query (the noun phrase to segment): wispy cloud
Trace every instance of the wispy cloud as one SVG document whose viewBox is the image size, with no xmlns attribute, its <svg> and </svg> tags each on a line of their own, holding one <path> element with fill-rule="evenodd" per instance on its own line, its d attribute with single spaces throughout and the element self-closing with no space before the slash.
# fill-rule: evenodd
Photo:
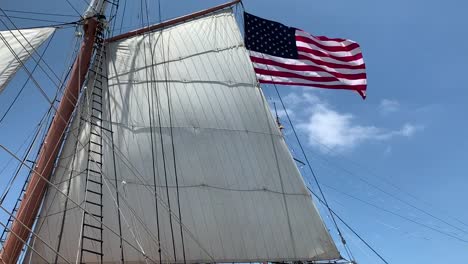
<svg viewBox="0 0 468 264">
<path fill-rule="evenodd" d="M 403 124 L 401 128 L 392 130 L 371 125 L 362 125 L 358 123 L 358 118 L 350 113 L 343 113 L 336 110 L 326 102 L 322 100 L 314 94 L 308 93 L 298 94 L 292 93 L 284 98 L 287 105 L 293 109 L 290 111 L 304 113 L 301 118 L 296 115 L 296 122 L 299 122 L 298 128 L 307 134 L 309 145 L 315 146 L 324 151 L 331 149 L 341 152 L 349 150 L 367 141 L 387 141 L 396 137 L 411 137 L 419 130 L 423 129 L 423 127 L 409 123 Z"/>
<path fill-rule="evenodd" d="M 387 114 L 391 113 L 396 112 L 400 109 L 400 105 L 398 101 L 394 100 L 387 99 L 383 99 L 380 103 L 379 105 L 379 109 L 382 114 Z"/>
</svg>

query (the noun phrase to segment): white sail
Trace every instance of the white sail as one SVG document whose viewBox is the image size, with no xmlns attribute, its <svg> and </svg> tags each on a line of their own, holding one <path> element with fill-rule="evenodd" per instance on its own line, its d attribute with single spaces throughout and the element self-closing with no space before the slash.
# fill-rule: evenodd
<svg viewBox="0 0 468 264">
<path fill-rule="evenodd" d="M 1 42 L 0 49 L 0 93 L 1 93 L 10 80 L 18 70 L 35 51 L 55 30 L 55 28 L 47 27 L 43 28 L 26 29 L 16 30 L 0 31 L 0 38 Z"/>
<path fill-rule="evenodd" d="M 162 261 L 184 263 L 241 262 L 336 259 L 340 256 L 315 207 L 256 81 L 254 72 L 233 14 L 229 10 L 176 25 L 158 31 L 121 40 L 107 44 L 107 92 L 103 99 L 103 126 L 112 132 L 105 131 L 103 137 L 103 221 L 105 225 L 103 233 L 103 263 L 118 263 L 122 258 L 118 233 L 123 236 L 122 250 L 125 263 L 159 263 L 158 242 L 160 238 Z M 70 262 L 76 262 L 78 257 L 82 210 L 70 201 L 65 208 L 65 198 L 49 187 L 35 232 Z M 88 117 L 76 118 L 51 181 L 80 205 L 85 206 L 85 184 L 89 129 Z M 37 238 L 30 244 L 49 262 L 55 262 L 56 254 Z M 35 263 L 45 262 L 35 253 L 30 250 L 24 262 Z M 84 257 L 85 263 L 99 263 L 99 257 Z M 86 108 L 89 101 L 85 100 L 81 107 Z M 58 263 L 64 262 L 59 256 Z M 116 206 L 118 197 L 120 208 Z"/>
</svg>

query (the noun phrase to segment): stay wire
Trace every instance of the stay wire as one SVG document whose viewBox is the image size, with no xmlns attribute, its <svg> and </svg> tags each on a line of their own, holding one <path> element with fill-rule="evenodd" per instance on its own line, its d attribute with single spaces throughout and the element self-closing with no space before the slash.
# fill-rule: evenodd
<svg viewBox="0 0 468 264">
<path fill-rule="evenodd" d="M 84 18 L 80 12 L 76 9 L 70 1 L 71 0 L 66 0 L 66 1 L 70 7 L 75 11 L 73 12 L 76 12 L 81 19 L 85 19 Z"/>
<path fill-rule="evenodd" d="M 46 98 L 49 102 L 49 104 L 56 110 L 55 106 L 54 108 L 54 104 L 55 98 L 54 101 L 51 101 L 45 93 L 43 89 L 38 85 L 33 77 L 31 77 L 33 81 L 35 81 L 36 84 Z M 2 145 L 0 145 L 0 147 L 1 147 L 5 150 L 11 155 L 21 162 L 21 161 L 17 156 Z M 45 178 L 45 177 L 41 175 L 36 172 L 37 174 L 47 182 L 52 185 L 54 185 L 49 181 Z M 10 49 L 9 45 L 2 36 L 0 36 L 5 43 Z M 126 239 L 125 242 L 126 242 L 135 249 L 137 249 L 131 245 Z M 33 171 L 35 171 L 33 169 L 26 165 L 24 165 Z M 113 233 L 115 233 L 112 229 L 108 229 Z M 146 257 L 147 257 L 145 253 L 143 252 L 142 254 Z M 63 118 L 59 113 L 59 117 L 63 119 Z M 72 200 L 72 202 L 73 202 L 78 205 L 77 203 Z M 54 147 L 56 148 L 59 146 L 57 145 Z M 80 208 L 82 209 L 86 211 L 86 210 L 81 207 Z M 66 122 L 68 121 L 63 120 Z M 15 54 L 14 51 L 13 54 Z M 138 249 L 137 250 L 140 252 Z"/>
<path fill-rule="evenodd" d="M 379 206 L 377 205 L 366 201 L 353 195 L 343 192 L 339 190 L 334 187 L 324 184 L 322 185 L 326 186 L 326 187 L 344 195 L 348 197 L 361 202 L 375 208 L 390 214 L 396 216 L 420 226 L 424 227 L 433 231 L 452 238 L 457 240 L 461 242 L 468 243 L 468 240 L 459 237 L 443 231 L 439 229 L 430 226 L 426 224 L 422 223 L 410 218 L 397 213 Z"/>
<path fill-rule="evenodd" d="M 66 17 L 77 17 L 76 15 L 66 14 L 55 13 L 39 12 L 22 10 L 4 9 L 3 9 L 4 11 L 12 13 L 32 14 L 37 15 L 51 16 Z"/>
<path fill-rule="evenodd" d="M 23 159 L 23 162 L 27 162 L 26 161 L 38 137 L 39 136 L 43 126 L 45 123 L 46 118 L 51 112 L 52 107 L 51 109 L 50 107 L 49 109 L 44 115 L 39 122 L 37 126 L 37 128 L 31 143 L 30 144 L 27 149 Z M 9 192 L 13 185 L 13 184 L 22 168 L 22 164 L 19 164 L 15 172 L 13 177 L 10 180 L 0 199 L 0 205 L 2 205 Z"/>
<path fill-rule="evenodd" d="M 28 17 L 15 16 L 9 15 L 0 14 L 0 17 L 7 17 L 15 19 L 27 20 L 31 21 L 44 22 L 52 23 L 67 24 L 72 23 L 74 22 L 60 21 L 47 19 L 43 19 Z"/>
<path fill-rule="evenodd" d="M 351 176 L 355 177 L 366 184 L 385 194 L 390 197 L 395 199 L 408 206 L 421 212 L 426 215 L 443 223 L 464 233 L 468 233 L 468 231 L 452 224 L 442 218 L 437 216 L 429 211 L 417 206 L 413 203 L 409 202 L 374 184 L 364 178 L 341 166 L 337 164 L 333 164 L 334 166 L 339 168 Z M 371 171 L 369 171 L 371 175 L 374 175 L 379 178 L 384 182 L 400 192 L 405 194 L 413 198 L 413 199 L 423 201 L 414 195 L 403 190 L 399 187 L 393 183 L 386 180 L 382 177 L 376 174 Z M 339 154 L 330 147 L 326 145 L 315 139 L 314 140 L 329 151 L 335 154 Z M 452 216 L 448 216 L 454 219 L 466 226 L 468 226 L 467 224 L 463 222 Z M 358 163 L 348 158 L 348 160 L 354 163 L 358 166 L 365 169 L 367 168 L 363 167 Z M 328 163 L 333 163 L 327 159 L 321 158 Z M 344 159 L 345 157 L 341 155 Z"/>
<path fill-rule="evenodd" d="M 125 263 L 125 258 L 122 237 L 122 217 L 119 209 L 120 207 L 120 195 L 119 189 L 117 183 L 118 183 L 117 172 L 117 167 L 115 149 L 114 133 L 111 133 L 111 146 L 114 175 L 116 195 L 117 212 L 118 220 L 119 233 L 120 259 L 121 263 Z M 109 117 L 109 127 L 111 131 L 113 126 L 112 117 L 112 110 L 110 101 L 111 97 L 110 92 L 110 88 L 107 82 L 107 74 L 108 64 L 106 62 L 106 75 L 107 97 Z M 114 19 L 111 28 L 108 32 L 112 32 L 116 25 L 117 19 Z M 115 10 L 115 18 L 116 18 L 118 13 L 120 1 L 118 1 Z M 105 61 L 107 62 L 108 58 L 107 57 L 107 51 L 105 54 Z M 158 240 L 160 244 L 160 240 L 158 236 Z M 123 12 L 122 17 L 125 16 Z M 103 48 L 107 49 L 107 46 Z"/>
<path fill-rule="evenodd" d="M 181 208 L 179 187 L 178 178 L 175 144 L 174 141 L 174 136 L 172 122 L 172 102 L 170 96 L 171 92 L 170 91 L 168 79 L 169 75 L 169 64 L 163 64 L 164 78 L 166 88 L 166 92 L 168 109 L 169 123 L 171 143 L 174 173 L 176 186 L 176 193 L 177 203 L 179 218 L 179 224 L 181 240 L 183 259 L 183 263 L 186 263 L 186 258 L 185 245 L 183 233 L 182 222 Z M 162 19 L 161 0 L 158 0 L 158 13 L 160 22 Z M 165 59 L 164 36 L 161 41 L 163 54 L 162 52 L 163 62 Z M 167 55 L 169 61 L 169 56 L 170 52 L 169 51 L 170 45 L 167 45 Z M 161 37 L 164 31 L 164 26 L 160 31 Z M 149 25 L 149 18 L 148 23 Z M 172 223 L 171 228 L 172 230 Z M 174 252 L 175 254 L 175 247 Z"/>
<path fill-rule="evenodd" d="M 10 111 L 25 88 L 26 86 L 29 82 L 31 78 L 28 75 L 28 77 L 15 97 L 1 117 L 0 120 L 0 125 L 2 122 Z M 50 44 L 51 43 L 54 36 L 55 36 L 55 32 L 54 32 L 48 41 L 45 48 L 40 56 L 39 61 L 41 60 L 48 49 Z M 31 74 L 35 74 L 34 73 L 38 66 L 38 63 L 36 63 L 34 67 L 31 71 Z"/>
<path fill-rule="evenodd" d="M 384 262 L 384 263 L 389 264 L 389 262 L 379 253 L 362 237 L 341 217 L 332 209 L 330 207 L 330 212 L 351 231 L 354 235 L 370 249 L 378 258 Z M 309 186 L 306 186 L 309 191 L 318 201 L 324 205 L 325 205 L 325 201 L 320 198 Z"/>
<path fill-rule="evenodd" d="M 47 179 L 43 176 L 27 165 L 23 162 L 24 165 L 29 168 L 37 174 L 44 180 L 56 189 L 61 193 L 64 194 L 60 190 Z M 21 160 L 13 153 L 5 147 L 2 145 L 0 145 L 1 149 L 2 148 L 19 161 L 21 162 Z M 50 105 L 55 109 L 53 101 L 50 100 L 44 92 L 42 88 L 37 84 L 39 88 L 43 93 L 43 94 L 49 102 Z M 135 247 L 125 239 L 124 240 L 124 241 L 139 252 L 143 254 L 146 258 L 150 258 L 143 252 L 142 252 Z M 84 208 L 68 197 L 66 198 L 69 199 L 83 210 L 86 211 Z M 106 227 L 113 233 L 116 234 L 115 232 L 104 224 L 102 224 Z M 6 42 L 6 45 L 9 46 L 7 42 L 2 38 L 3 41 Z M 31 79 L 36 82 L 34 78 Z M 58 115 L 63 119 L 60 114 Z M 96 219 L 97 222 L 100 219 Z M 57 146 L 58 145 L 54 146 L 57 147 Z"/>
<path fill-rule="evenodd" d="M 82 210 L 90 214 L 90 217 L 97 221 L 101 222 L 101 220 L 93 215 L 81 205 L 77 202 L 65 194 L 60 188 L 55 185 L 48 179 L 32 167 L 22 162 L 22 160 L 10 150 L 2 144 L 0 144 L 0 148 L 2 149 L 17 160 L 22 163 L 33 172 L 37 175 L 50 186 L 65 197 L 67 199 L 71 201 L 71 202 Z M 145 258 L 149 259 L 153 262 L 156 263 L 155 261 L 151 259 L 148 255 L 141 251 L 126 239 L 122 238 L 128 245 L 138 252 L 142 254 Z M 111 228 L 107 225 L 103 223 L 103 226 L 107 229 L 113 234 L 118 236 L 118 234 Z"/>
<path fill-rule="evenodd" d="M 18 38 L 16 35 L 8 26 L 4 21 L 0 19 L 0 21 L 8 30 L 15 38 L 18 42 L 28 54 L 32 60 L 33 60 L 37 63 L 39 67 L 53 84 L 58 87 L 60 86 L 61 79 L 60 78 L 46 61 L 44 61 L 41 56 L 38 61 L 33 54 L 40 54 L 37 50 L 31 43 L 24 35 L 21 31 L 5 12 L 0 6 L 0 11 L 5 15 L 7 19 L 13 26 L 15 30 L 17 30 L 20 35 L 32 49 L 32 53 L 28 50 Z M 55 81 L 49 74 L 42 66 L 40 63 L 42 58 L 43 63 L 56 79 Z M 58 80 L 59 84 L 56 83 L 56 80 Z M 23 63 L 20 64 L 24 65 Z"/>
<path fill-rule="evenodd" d="M 293 124 L 283 100 L 276 85 L 277 84 L 273 84 L 274 88 L 282 106 L 284 111 L 292 130 L 296 140 L 297 141 L 304 158 L 316 184 L 321 196 L 323 197 L 324 204 L 329 212 L 330 216 L 339 235 L 342 243 L 350 258 L 354 261 L 354 258 L 352 258 L 352 253 L 350 249 L 347 245 L 346 241 L 333 215 L 330 207 L 327 201 L 323 191 L 314 170 L 313 169 L 302 144 L 300 140 L 296 130 Z"/>
<path fill-rule="evenodd" d="M 57 113 L 57 107 L 55 106 L 55 102 L 58 94 L 57 93 L 53 99 L 49 98 L 48 94 L 45 91 L 34 77 L 31 72 L 25 65 L 23 61 L 19 58 L 17 54 L 13 49 L 6 39 L 0 33 L 0 38 L 14 56 L 16 60 L 20 63 L 23 68 L 33 82 L 40 92 L 41 94 Z M 65 120 L 62 115 L 58 114 L 59 118 L 60 118 L 66 123 L 68 123 L 68 120 Z M 61 85 L 57 86 L 57 90 L 60 90 L 63 84 L 63 82 Z M 62 97 L 62 100 L 71 100 L 70 98 L 66 97 L 67 98 Z M 2 19 L 0 19 L 0 22 L 4 23 Z M 59 77 L 59 81 L 61 81 Z"/>
<path fill-rule="evenodd" d="M 68 199 L 65 199 L 64 208 L 64 209 L 60 225 L 60 228 L 56 250 L 58 252 L 60 252 L 65 224 L 65 222 L 67 214 L 68 203 Z M 79 138 L 76 139 L 75 147 L 73 152 L 74 154 L 71 161 L 72 169 L 75 164 L 76 157 L 79 150 L 78 151 Z M 70 191 L 71 187 L 73 171 L 69 171 L 69 177 L 67 185 L 66 194 L 68 196 L 70 195 Z M 79 120 L 78 129 L 78 135 L 79 135 L 83 124 L 83 120 Z M 77 118 L 78 114 L 81 116 L 84 111 L 84 107 L 80 112 L 76 111 L 75 116 L 72 118 Z M 57 260 L 58 256 L 56 255 L 54 263 L 57 263 L 58 259 Z M 71 130 L 72 125 L 70 125 L 68 129 Z M 59 192 L 56 192 L 53 201 L 58 193 Z M 69 137 L 71 133 L 70 131 L 67 134 Z M 44 224 L 47 221 L 43 221 Z M 42 226 L 41 224 L 40 228 L 41 230 Z M 47 215 L 42 217 L 47 217 Z M 77 207 L 73 207 L 71 208 L 75 208 Z M 59 182 L 58 185 L 60 184 Z"/>
<path fill-rule="evenodd" d="M 146 47 L 145 34 L 143 37 L 143 41 L 144 59 L 145 67 L 146 79 L 150 79 L 146 83 L 147 92 L 148 108 L 148 114 L 150 129 L 150 141 L 151 147 L 152 167 L 154 188 L 155 208 L 157 232 L 157 238 L 159 242 L 158 247 L 159 260 L 161 264 L 162 262 L 161 245 L 160 234 L 159 211 L 157 199 L 157 186 L 156 173 L 157 167 L 155 157 L 154 145 L 153 118 L 153 110 L 152 105 L 154 104 L 153 91 L 153 78 L 155 78 L 154 67 L 154 59 L 153 48 L 150 34 L 146 34 L 146 37 L 148 37 L 148 42 L 150 50 L 151 64 L 152 65 L 148 65 L 147 60 Z M 151 76 L 148 78 L 148 67 L 151 67 Z M 148 12 L 146 12 L 146 16 L 148 25 L 149 27 L 149 21 Z M 148 10 L 147 3 L 145 0 L 146 11 Z M 144 22 L 143 15 L 142 17 L 142 24 Z M 149 86 L 151 82 L 151 87 Z"/>
<path fill-rule="evenodd" d="M 150 183 L 146 182 L 142 172 L 137 169 L 123 152 L 115 145 L 116 153 L 119 157 L 123 163 L 130 171 L 141 183 L 151 194 L 153 191 L 150 187 L 149 189 Z M 169 206 L 164 202 L 163 197 L 158 196 L 158 201 L 160 201 L 164 209 L 166 209 L 171 216 L 177 221 L 181 224 L 185 231 L 193 240 L 206 255 L 214 262 L 214 256 L 210 255 L 207 249 L 205 249 L 201 243 L 190 230 L 187 226 L 180 222 L 178 216 L 171 210 L 169 210 Z M 109 141 L 104 138 L 102 139 L 109 145 Z"/>
<path fill-rule="evenodd" d="M 34 147 L 35 141 L 39 135 L 42 128 L 44 126 L 43 136 L 42 134 L 43 141 L 45 137 L 45 132 L 49 129 L 43 125 L 50 123 L 46 120 L 51 116 L 53 105 L 50 105 L 48 110 L 43 116 L 41 120 L 37 126 L 37 133 L 31 143 L 23 159 L 24 163 L 27 159 L 33 147 Z M 5 190 L 1 200 L 0 204 L 2 204 L 10 189 L 18 174 L 23 166 L 23 165 L 24 164 L 20 163 L 17 170 L 15 174 L 10 181 L 9 187 Z M 54 35 L 51 38 L 42 55 L 44 55 Z M 70 72 L 70 70 L 69 70 L 64 74 L 64 79 L 66 79 Z M 58 96 L 61 91 L 60 89 L 56 92 L 54 101 Z M 25 185 L 28 180 L 29 180 L 30 174 L 29 174 L 25 181 Z M 22 193 L 20 193 L 18 200 L 21 198 Z M 28 79 L 25 83 L 25 86 L 29 79 L 28 77 Z M 23 86 L 22 90 L 25 87 Z M 39 153 L 35 154 L 38 155 Z"/>
<path fill-rule="evenodd" d="M 122 32 L 124 19 L 125 18 L 125 14 L 127 5 L 127 0 L 123 0 L 124 2 L 124 4 L 121 18 L 120 25 L 119 34 L 123 33 Z"/>
<path fill-rule="evenodd" d="M 60 253 L 55 251 L 56 250 L 52 248 L 52 246 L 43 239 L 30 228 L 25 224 L 17 219 L 14 215 L 13 213 L 9 212 L 6 208 L 1 205 L 0 204 L 0 209 L 1 209 L 13 218 L 15 221 L 19 223 L 31 233 L 34 237 L 39 239 L 42 243 L 46 245 L 46 247 L 53 251 L 55 253 L 67 263 L 70 264 L 72 264 L 66 260 Z M 11 233 L 17 235 L 9 228 L 4 226 L 4 227 L 9 229 Z M 23 244 L 28 245 L 28 243 L 25 243 Z M 18 238 L 21 240 L 22 240 L 19 236 Z M 3 226 L 3 222 L 1 225 Z M 38 254 L 37 251 L 36 254 Z"/>
<path fill-rule="evenodd" d="M 162 130 L 161 109 L 161 102 L 160 95 L 158 92 L 158 88 L 156 88 L 157 106 L 158 121 L 160 138 L 163 164 L 163 168 L 165 181 L 165 185 L 168 186 L 168 171 L 166 163 L 166 152 L 164 147 L 164 143 Z M 171 212 L 172 212 L 170 200 L 169 189 L 170 188 L 166 187 L 167 205 L 168 203 L 169 217 L 170 230 L 172 241 L 172 245 L 175 262 L 177 259 L 176 249 L 175 244 L 175 240 L 172 221 L 172 217 Z M 143 0 L 140 0 L 140 11 L 142 19 L 142 26 L 144 26 L 143 13 Z M 160 33 L 161 35 L 163 31 L 161 29 Z M 164 41 L 162 44 L 164 50 Z M 163 54 L 163 61 L 164 59 L 164 52 Z"/>
<path fill-rule="evenodd" d="M 167 91 L 167 97 L 169 121 L 170 132 L 173 162 L 174 171 L 176 187 L 176 194 L 178 207 L 180 231 L 181 241 L 182 244 L 183 260 L 185 264 L 186 262 L 185 247 L 184 242 L 184 238 L 182 228 L 182 220 L 181 209 L 179 189 L 178 178 L 176 159 L 176 152 L 175 147 L 173 130 L 172 121 L 172 113 L 171 115 L 172 102 L 170 98 L 170 91 L 169 87 L 168 78 L 169 77 L 165 76 L 166 87 Z M 162 66 L 166 68 L 167 74 L 168 74 L 169 69 L 167 64 L 166 66 Z M 169 52 L 169 44 L 168 46 L 168 54 Z"/>
<path fill-rule="evenodd" d="M 33 76 L 31 72 L 13 49 L 4 36 L 0 34 L 0 38 L 11 52 L 27 74 L 28 76 L 33 82 L 43 96 L 49 103 L 53 105 L 55 101 L 50 99 L 46 92 L 41 86 L 38 82 Z M 28 50 L 28 53 L 33 60 L 37 62 L 40 69 L 42 69 L 48 78 L 48 79 L 52 81 L 59 91 L 64 83 L 61 79 L 51 68 L 44 60 L 43 62 L 52 73 L 56 77 L 59 82 L 57 85 L 53 79 L 50 76 L 42 67 L 39 60 L 38 62 L 35 57 Z M 38 54 L 37 50 L 35 49 L 23 34 L 19 31 L 20 34 L 33 49 L 34 53 Z M 13 30 L 7 29 L 12 33 L 15 38 L 22 46 L 26 51 L 26 47 L 20 42 L 16 36 L 12 31 Z M 0 22 L 8 28 L 7 24 L 0 18 Z M 18 28 L 11 19 L 8 18 L 15 28 L 18 29 Z M 62 100 L 71 100 L 67 96 L 66 98 L 62 98 Z M 5 12 L 0 8 L 0 11 Z M 54 105 L 54 110 L 57 110 Z M 67 122 L 66 120 L 63 121 Z"/>
<path fill-rule="evenodd" d="M 0 221 L 0 225 L 5 229 L 7 230 L 23 243 L 30 249 L 36 253 L 41 259 L 45 261 L 44 263 L 46 263 L 48 262 L 46 258 L 43 256 L 35 249 L 27 243 L 17 234 L 10 229 L 7 225 Z M 7 264 L 3 261 L 2 259 L 2 264 Z"/>
</svg>

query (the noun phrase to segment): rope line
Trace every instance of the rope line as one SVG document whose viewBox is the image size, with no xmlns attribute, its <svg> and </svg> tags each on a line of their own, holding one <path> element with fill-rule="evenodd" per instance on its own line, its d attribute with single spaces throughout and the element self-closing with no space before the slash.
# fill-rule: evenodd
<svg viewBox="0 0 468 264">
<path fill-rule="evenodd" d="M 363 238 L 340 216 L 332 209 L 330 208 L 331 213 L 338 218 L 339 221 L 341 222 L 361 241 L 381 260 L 385 263 L 388 264 L 390 263 L 379 253 Z M 311 192 L 313 196 L 315 196 L 318 201 L 324 205 L 325 205 L 325 202 L 316 194 L 315 193 L 311 188 L 307 186 L 307 189 Z"/>
<path fill-rule="evenodd" d="M 275 83 L 274 88 L 282 106 L 284 111 L 292 130 L 296 140 L 297 141 L 304 158 L 308 167 L 319 190 L 320 194 L 323 198 L 324 203 L 328 211 L 340 238 L 341 242 L 347 253 L 352 261 L 355 259 L 352 257 L 352 253 L 350 249 L 347 245 L 346 241 L 333 215 L 330 207 L 327 201 L 323 191 L 314 170 L 313 169 L 306 153 L 295 128 L 293 124 L 283 100 Z"/>
<path fill-rule="evenodd" d="M 76 23 L 76 22 L 58 21 L 57 20 L 41 19 L 28 17 L 14 16 L 8 15 L 4 15 L 0 14 L 0 17 L 7 17 L 15 19 L 27 20 L 41 22 L 47 22 L 52 23 L 65 24 Z"/>
<path fill-rule="evenodd" d="M 22 10 L 4 9 L 3 9 L 4 11 L 12 13 L 32 14 L 39 15 L 51 16 L 68 17 L 78 17 L 75 15 L 67 14 L 55 13 L 39 12 Z"/>
<path fill-rule="evenodd" d="M 12 108 L 28 83 L 29 83 L 30 77 L 28 77 L 15 97 L 1 117 L 0 120 L 0 125 L 5 118 Z M 52 40 L 55 35 L 55 32 L 54 32 L 48 41 L 46 46 L 41 55 L 39 61 L 40 61 L 48 49 L 50 44 Z M 34 73 L 37 68 L 39 63 L 37 62 L 34 67 L 31 71 L 31 74 L 35 74 Z"/>
<path fill-rule="evenodd" d="M 461 238 L 443 231 L 412 219 L 408 217 L 402 215 L 374 204 L 352 195 L 341 191 L 334 187 L 325 184 L 321 184 L 324 186 L 335 191 L 355 200 L 360 201 L 360 202 L 388 213 L 401 218 L 408 221 L 436 232 L 457 240 L 461 242 L 468 243 L 468 240 Z"/>
<path fill-rule="evenodd" d="M 171 114 L 172 108 L 171 91 L 169 88 L 169 82 L 167 82 L 169 73 L 169 65 L 165 63 L 163 67 L 164 71 L 164 78 L 165 82 L 168 110 L 169 122 L 171 143 L 173 163 L 174 174 L 175 178 L 176 188 L 176 195 L 178 208 L 179 220 L 180 232 L 182 248 L 183 258 L 183 262 L 186 263 L 186 257 L 184 239 L 182 228 L 182 220 L 180 199 L 178 179 L 176 155 L 173 130 L 172 121 L 172 112 Z M 162 38 L 163 60 L 165 60 L 164 45 L 164 38 Z M 167 45 L 167 54 L 170 54 L 169 49 L 171 45 Z M 163 33 L 164 28 L 162 28 L 159 34 Z M 161 11 L 160 5 L 159 7 L 159 12 Z M 161 13 L 159 15 L 161 18 Z"/>
<path fill-rule="evenodd" d="M 156 174 L 157 166 L 156 164 L 154 146 L 155 144 L 153 134 L 154 136 L 152 125 L 153 127 L 153 114 L 152 105 L 154 104 L 153 91 L 154 88 L 152 83 L 147 82 L 146 85 L 147 90 L 148 110 L 148 115 L 150 127 L 150 138 L 151 150 L 152 166 L 154 189 L 155 209 L 157 232 L 158 242 L 159 240 L 158 249 L 159 260 L 161 264 L 162 262 L 160 233 L 159 212 L 157 197 L 157 186 Z M 155 74 L 154 71 L 154 67 L 151 67 L 152 72 L 150 77 L 148 78 L 148 71 L 145 35 L 143 41 L 144 59 L 145 67 L 146 79 L 150 79 L 152 80 Z M 147 34 L 149 45 L 150 50 L 151 64 L 153 64 L 154 57 L 151 38 L 151 34 Z M 149 26 L 148 12 L 146 12 L 146 18 Z M 142 23 L 144 23 L 143 18 L 142 14 Z M 150 89 L 150 84 L 152 85 Z M 147 11 L 147 5 L 146 8 Z"/>
<path fill-rule="evenodd" d="M 39 177 L 58 192 L 60 193 L 75 205 L 79 207 L 82 210 L 90 214 L 92 213 L 90 212 L 77 202 L 75 201 L 71 198 L 67 196 L 66 195 L 60 188 L 56 186 L 40 173 L 37 171 L 32 167 L 21 161 L 21 159 L 10 150 L 2 144 L 0 144 L 0 148 L 2 149 L 10 155 L 20 162 L 21 162 L 28 168 L 32 171 L 36 173 Z M 124 241 L 130 246 L 145 257 L 156 263 L 157 262 L 153 260 L 148 257 L 144 252 L 140 251 L 140 249 L 136 248 L 134 245 L 124 238 L 123 237 L 123 241 Z M 114 230 L 104 223 L 103 222 L 103 226 L 115 235 L 119 236 L 118 235 Z M 92 215 L 91 216 L 92 218 L 97 221 L 102 221 L 100 219 Z"/>
</svg>

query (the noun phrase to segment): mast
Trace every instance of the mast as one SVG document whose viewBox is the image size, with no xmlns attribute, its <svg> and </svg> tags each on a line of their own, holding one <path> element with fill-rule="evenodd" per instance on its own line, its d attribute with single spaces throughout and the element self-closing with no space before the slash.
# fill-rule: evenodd
<svg viewBox="0 0 468 264">
<path fill-rule="evenodd" d="M 38 213 L 45 191 L 47 188 L 47 183 L 44 179 L 49 179 L 54 166 L 53 166 L 58 154 L 64 138 L 64 134 L 76 105 L 79 94 L 89 68 L 90 63 L 93 53 L 94 42 L 100 18 L 104 12 L 105 8 L 105 1 L 101 0 L 93 0 L 84 14 L 83 26 L 84 36 L 80 49 L 72 68 L 69 80 L 68 80 L 64 94 L 39 152 L 32 175 L 19 208 L 16 219 L 13 223 L 9 234 L 4 244 L 4 248 L 0 253 L 0 261 L 3 263 L 16 263 L 20 255 L 25 242 L 29 237 L 31 228 Z"/>
</svg>

